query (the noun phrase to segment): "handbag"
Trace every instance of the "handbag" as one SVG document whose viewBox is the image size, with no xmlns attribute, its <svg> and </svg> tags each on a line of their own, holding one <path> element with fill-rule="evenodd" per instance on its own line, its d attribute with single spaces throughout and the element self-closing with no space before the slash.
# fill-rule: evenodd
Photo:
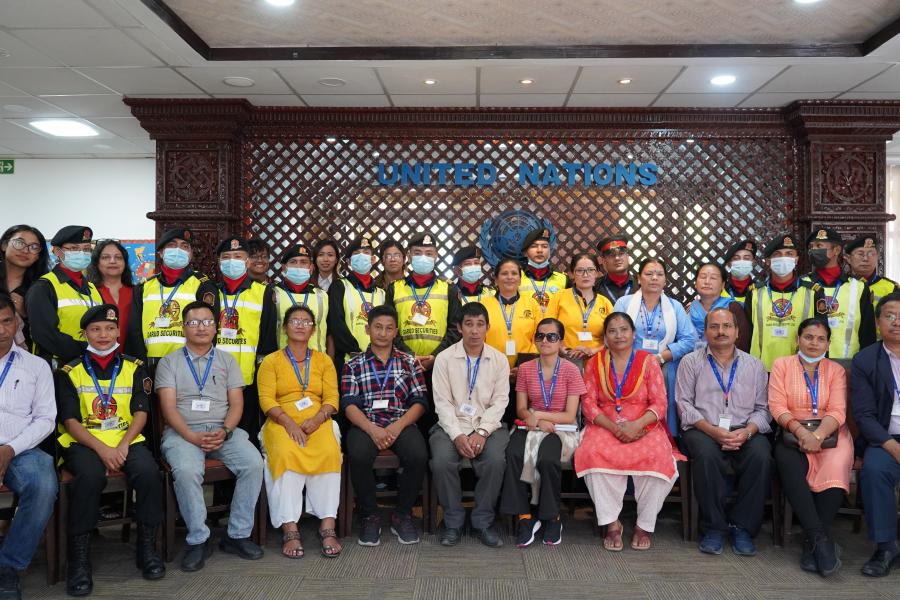
<svg viewBox="0 0 900 600">
<path fill-rule="evenodd" d="M 792 448 L 799 448 L 799 442 L 795 435 L 786 429 L 782 427 L 782 443 L 786 446 Z M 838 429 L 821 441 L 821 449 L 830 449 L 837 447 L 838 435 Z M 797 419 L 797 422 L 806 429 L 811 432 L 815 431 L 821 424 L 821 419 L 801 420 Z"/>
</svg>

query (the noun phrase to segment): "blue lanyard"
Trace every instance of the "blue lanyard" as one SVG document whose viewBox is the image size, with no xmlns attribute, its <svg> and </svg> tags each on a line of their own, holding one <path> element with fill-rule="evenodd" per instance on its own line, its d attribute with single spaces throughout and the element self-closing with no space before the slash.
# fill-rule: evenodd
<svg viewBox="0 0 900 600">
<path fill-rule="evenodd" d="M 290 290 L 285 287 L 284 290 L 288 295 L 294 306 L 298 305 L 297 301 L 293 295 Z M 308 304 L 309 291 L 308 288 L 304 295 L 302 306 L 306 307 Z"/>
<path fill-rule="evenodd" d="M 413 296 L 415 300 L 416 305 L 420 308 L 425 304 L 436 281 L 437 277 L 435 276 L 431 283 L 428 287 L 423 297 L 420 299 L 417 294 L 415 285 L 410 286 L 411 291 Z M 374 291 L 373 293 L 373 300 L 374 298 Z"/>
<path fill-rule="evenodd" d="M 596 294 L 589 305 L 585 303 L 586 312 L 582 306 L 582 302 L 579 301 L 579 297 L 575 290 L 574 286 L 572 289 L 576 304 L 581 312 L 582 316 L 583 327 L 583 331 L 588 331 L 588 322 L 590 314 L 595 304 L 597 299 Z"/>
<path fill-rule="evenodd" d="M 460 298 L 463 305 L 464 305 L 470 302 L 470 300 L 468 300 L 466 295 L 461 292 L 460 293 Z M 481 303 L 480 302 L 482 294 L 482 292 L 479 292 L 477 296 L 477 302 Z"/>
<path fill-rule="evenodd" d="M 384 393 L 388 379 L 389 379 L 392 365 L 394 361 L 394 357 L 392 356 L 386 365 L 384 372 L 384 379 L 379 379 L 378 370 L 374 358 L 370 360 L 370 367 L 376 382 L 378 385 L 382 394 Z"/>
<path fill-rule="evenodd" d="M 612 299 L 616 299 L 620 297 L 615 295 L 610 288 L 608 284 L 604 284 L 604 287 L 607 292 L 608 296 Z M 629 281 L 627 286 L 624 291 L 623 296 L 630 294 L 632 287 L 632 283 L 633 282 Z"/>
<path fill-rule="evenodd" d="M 810 380 L 806 370 L 803 366 L 802 359 L 798 358 L 800 360 L 801 368 L 803 372 L 806 386 L 810 394 L 813 416 L 817 416 L 818 412 L 818 396 L 819 386 L 818 363 L 816 366 L 814 374 L 814 382 Z"/>
<path fill-rule="evenodd" d="M 538 290 L 534 277 L 529 274 L 528 277 L 534 290 L 537 295 L 539 300 L 543 300 L 549 282 L 550 276 L 548 275 L 547 279 L 544 279 L 542 289 Z"/>
<path fill-rule="evenodd" d="M 621 412 L 622 408 L 620 403 L 624 386 L 632 366 L 636 351 L 632 350 L 631 354 L 622 378 L 621 382 L 618 380 L 613 359 L 610 354 L 610 362 L 611 372 L 615 389 L 616 413 Z"/>
<path fill-rule="evenodd" d="M 372 290 L 371 295 L 372 299 L 371 302 L 367 302 L 364 297 L 363 292 L 360 287 L 354 286 L 361 300 L 365 315 L 372 309 L 375 299 L 375 289 Z M 413 294 L 415 295 L 414 289 Z M 426 296 L 427 299 L 427 293 Z"/>
<path fill-rule="evenodd" d="M 243 290 L 239 290 L 235 295 L 234 300 L 230 309 L 229 309 L 228 305 L 227 296 L 227 292 L 223 292 L 223 301 L 225 313 L 227 318 L 230 319 L 232 318 L 236 310 L 239 297 Z"/>
<path fill-rule="evenodd" d="M 768 293 L 772 309 L 779 320 L 785 317 L 791 309 L 793 296 L 796 292 L 796 288 L 791 294 L 786 305 L 781 309 L 775 304 L 772 293 L 771 282 L 767 284 Z M 782 294 L 782 301 L 783 299 L 784 291 Z"/>
<path fill-rule="evenodd" d="M 500 297 L 498 291 L 498 299 L 503 316 L 506 326 L 509 338 L 512 339 L 512 327 L 515 309 L 515 302 L 512 303 L 510 312 L 508 316 L 506 312 L 505 305 L 501 296 Z"/>
<path fill-rule="evenodd" d="M 843 282 L 839 282 L 836 286 L 833 295 L 829 298 L 827 294 L 824 294 L 824 298 L 827 314 L 832 314 L 834 310 L 834 304 L 837 298 L 838 294 Z"/>
<path fill-rule="evenodd" d="M 727 408 L 729 399 L 730 391 L 732 387 L 735 377 L 738 361 L 737 355 L 734 360 L 731 369 L 727 388 L 725 385 L 713 358 L 710 354 L 707 354 L 707 358 L 718 383 L 724 394 L 725 406 Z"/>
<path fill-rule="evenodd" d="M 0 388 L 2 388 L 3 383 L 4 383 L 16 355 L 12 350 L 10 350 L 9 357 L 0 376 Z"/>
<path fill-rule="evenodd" d="M 116 380 L 122 363 L 121 355 L 116 357 L 116 362 L 113 369 L 107 394 L 105 395 L 100 385 L 90 360 L 87 356 L 82 357 L 86 369 L 91 377 L 96 390 L 100 399 L 104 414 L 107 414 L 108 408 L 112 398 Z"/>
<path fill-rule="evenodd" d="M 214 357 L 214 348 L 210 349 L 208 360 L 204 372 L 202 380 L 200 379 L 186 348 L 182 347 L 183 354 L 188 365 L 191 373 L 196 383 L 201 396 L 209 376 Z"/>
<path fill-rule="evenodd" d="M 659 302 L 652 312 L 652 313 L 647 310 L 646 305 L 642 296 L 640 309 L 645 331 L 644 339 L 656 340 L 659 330 L 660 315 L 657 311 L 661 312 L 662 297 Z M 654 330 L 651 337 L 650 325 L 654 325 Z"/>
<path fill-rule="evenodd" d="M 162 314 L 165 314 L 167 308 L 183 282 L 179 282 L 178 284 L 174 286 L 171 292 L 167 298 L 163 299 L 163 290 L 164 286 L 162 280 L 159 281 L 160 298 L 162 306 Z"/>
<path fill-rule="evenodd" d="M 543 375 L 543 370 L 539 360 L 537 366 L 538 374 L 541 390 L 542 398 L 545 409 L 549 411 L 552 400 L 553 393 L 557 382 L 557 378 L 560 366 L 560 359 L 558 356 L 557 358 L 550 386 L 549 392 L 546 390 Z"/>
<path fill-rule="evenodd" d="M 291 351 L 288 347 L 285 347 L 285 352 L 290 361 L 298 381 L 300 383 L 302 390 L 302 394 L 305 395 L 309 385 L 309 376 L 311 352 L 310 349 L 307 349 L 305 359 L 305 372 L 304 377 L 301 377 L 298 365 Z"/>
<path fill-rule="evenodd" d="M 476 361 L 473 370 L 470 357 L 467 354 L 466 358 L 467 362 L 467 369 L 468 391 L 467 401 L 470 402 L 477 378 L 480 365 L 481 354 Z"/>
</svg>

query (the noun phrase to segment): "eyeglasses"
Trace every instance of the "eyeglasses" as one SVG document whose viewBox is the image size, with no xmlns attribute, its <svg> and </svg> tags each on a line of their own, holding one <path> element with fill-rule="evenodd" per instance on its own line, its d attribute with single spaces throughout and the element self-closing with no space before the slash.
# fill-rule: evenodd
<svg viewBox="0 0 900 600">
<path fill-rule="evenodd" d="M 577 269 L 573 272 L 579 276 L 588 276 L 593 275 L 597 273 L 597 268 L 583 268 L 581 269 Z"/>
<path fill-rule="evenodd" d="M 201 326 L 208 327 L 215 325 L 216 321 L 213 319 L 203 319 L 201 320 L 197 319 L 193 319 L 184 322 L 184 326 L 190 328 L 197 328 Z"/>
<path fill-rule="evenodd" d="M 289 319 L 287 324 L 293 327 L 305 328 L 309 328 L 314 325 L 314 321 L 306 319 Z"/>
<path fill-rule="evenodd" d="M 34 254 L 39 254 L 42 248 L 39 243 L 33 243 L 29 244 L 22 238 L 14 238 L 10 240 L 10 244 L 14 248 L 18 250 L 25 250 L 29 253 Z"/>
<path fill-rule="evenodd" d="M 403 259 L 403 254 L 399 253 L 387 253 L 383 256 L 384 260 L 399 260 Z"/>
<path fill-rule="evenodd" d="M 621 248 L 616 248 L 614 249 L 610 249 L 602 252 L 602 256 L 606 257 L 623 256 L 628 254 L 628 250 Z"/>
<path fill-rule="evenodd" d="M 545 333 L 539 332 L 535 334 L 535 341 L 539 342 L 545 340 L 548 342 L 554 343 L 561 340 L 561 336 L 557 333 Z"/>
<path fill-rule="evenodd" d="M 888 322 L 893 324 L 894 323 L 899 319 L 900 319 L 900 315 L 892 313 L 887 313 L 882 315 Z"/>
</svg>

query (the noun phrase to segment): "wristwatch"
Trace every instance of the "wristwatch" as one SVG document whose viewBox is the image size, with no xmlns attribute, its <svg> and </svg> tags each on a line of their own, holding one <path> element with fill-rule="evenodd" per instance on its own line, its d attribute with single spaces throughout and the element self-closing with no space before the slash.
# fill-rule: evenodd
<svg viewBox="0 0 900 600">
<path fill-rule="evenodd" d="M 223 426 L 222 429 L 226 434 L 224 439 L 226 441 L 230 440 L 233 434 L 233 430 L 232 430 L 227 427 Z"/>
<path fill-rule="evenodd" d="M 475 433 L 485 438 L 489 437 L 489 433 L 483 428 L 475 428 Z"/>
<path fill-rule="evenodd" d="M 747 433 L 747 440 L 746 440 L 748 443 L 753 436 L 753 435 L 752 431 L 748 429 L 746 429 Z"/>
</svg>

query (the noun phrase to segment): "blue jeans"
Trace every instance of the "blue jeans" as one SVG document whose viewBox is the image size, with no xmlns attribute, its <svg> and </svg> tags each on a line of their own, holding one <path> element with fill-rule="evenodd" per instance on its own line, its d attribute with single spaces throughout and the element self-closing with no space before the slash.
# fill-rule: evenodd
<svg viewBox="0 0 900 600">
<path fill-rule="evenodd" d="M 238 427 L 218 451 L 207 453 L 197 446 L 185 440 L 173 429 L 167 428 L 162 438 L 161 447 L 165 459 L 171 467 L 179 509 L 188 529 L 186 540 L 189 545 L 203 544 L 210 536 L 210 531 L 206 524 L 207 511 L 202 486 L 206 458 L 221 460 L 236 477 L 236 483 L 230 510 L 227 532 L 229 537 L 237 539 L 249 537 L 253 527 L 255 510 L 263 479 L 263 460 L 258 450 L 252 445 L 246 432 Z M 192 431 L 216 431 L 222 428 L 218 424 L 191 426 Z"/>
<path fill-rule="evenodd" d="M 52 513 L 58 490 L 58 481 L 52 458 L 41 450 L 34 448 L 21 453 L 13 458 L 5 473 L 3 484 L 18 495 L 18 506 L 7 535 L 0 549 L 0 566 L 11 567 L 20 571 L 25 569 L 29 564 Z"/>
<path fill-rule="evenodd" d="M 863 466 L 860 476 L 860 486 L 864 505 L 868 536 L 875 543 L 890 542 L 897 539 L 897 505 L 895 489 L 900 477 L 900 464 L 882 447 L 870 446 L 865 449 Z"/>
</svg>

